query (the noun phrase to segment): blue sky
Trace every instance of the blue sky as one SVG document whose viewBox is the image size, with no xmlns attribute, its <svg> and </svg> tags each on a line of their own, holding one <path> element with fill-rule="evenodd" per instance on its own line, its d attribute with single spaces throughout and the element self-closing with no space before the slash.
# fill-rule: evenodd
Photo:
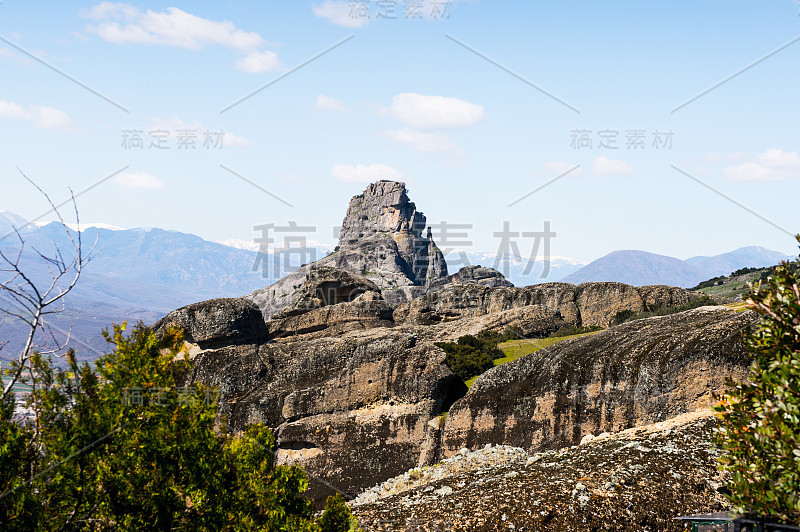
<svg viewBox="0 0 800 532">
<path fill-rule="evenodd" d="M 493 1 L 421 2 L 422 17 L 405 18 L 411 2 L 363 2 L 370 18 L 358 17 L 349 2 L 29 2 L 5 0 L 0 5 L 0 175 L 3 183 L 0 207 L 32 220 L 48 208 L 19 173 L 18 167 L 59 201 L 123 170 L 77 198 L 82 220 L 127 227 L 154 226 L 194 233 L 210 240 L 253 240 L 258 224 L 316 226 L 315 240 L 329 243 L 350 199 L 375 178 L 406 180 L 412 198 L 432 223 L 469 224 L 473 251 L 496 251 L 499 240 L 493 236 L 507 220 L 514 231 L 542 231 L 546 220 L 556 234 L 551 253 L 590 261 L 616 249 L 639 249 L 683 258 L 756 245 L 794 254 L 797 247 L 788 233 L 800 232 L 800 179 L 798 79 L 800 67 L 800 5 L 794 0 L 634 2 L 515 2 Z M 143 148 L 125 145 L 125 131 L 142 131 Z M 159 130 L 168 134 L 165 151 L 149 146 Z M 180 133 L 195 137 L 195 149 L 178 149 Z M 394 5 L 395 18 L 375 17 L 381 6 Z M 222 146 L 203 146 L 207 130 L 212 143 L 223 130 Z M 573 138 L 591 139 L 592 147 L 572 145 Z M 230 108 L 233 103 L 273 81 L 268 87 Z M 518 240 L 524 255 L 533 241 Z M 20 48 L 42 59 L 49 67 L 27 56 Z M 689 101 L 732 75 L 730 80 Z"/>
</svg>

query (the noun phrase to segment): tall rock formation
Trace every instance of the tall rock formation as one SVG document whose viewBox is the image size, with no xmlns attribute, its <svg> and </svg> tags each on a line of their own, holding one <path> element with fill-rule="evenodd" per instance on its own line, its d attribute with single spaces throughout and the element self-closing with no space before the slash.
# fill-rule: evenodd
<svg viewBox="0 0 800 532">
<path fill-rule="evenodd" d="M 352 198 L 342 225 L 338 245 L 333 253 L 310 265 L 303 266 L 272 285 L 246 296 L 261 309 L 266 320 L 275 313 L 295 304 L 295 295 L 313 269 L 323 267 L 333 267 L 363 275 L 377 286 L 390 304 L 397 304 L 411 299 L 426 292 L 434 281 L 447 277 L 447 266 L 443 255 L 434 242 L 429 228 L 425 236 L 426 218 L 409 199 L 404 183 L 384 180 L 369 185 L 363 193 Z"/>
</svg>

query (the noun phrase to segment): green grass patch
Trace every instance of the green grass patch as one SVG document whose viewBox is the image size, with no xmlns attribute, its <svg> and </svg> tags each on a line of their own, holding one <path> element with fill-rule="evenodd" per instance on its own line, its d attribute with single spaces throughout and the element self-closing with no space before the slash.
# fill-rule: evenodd
<svg viewBox="0 0 800 532">
<path fill-rule="evenodd" d="M 746 281 L 734 281 L 728 283 L 702 288 L 698 291 L 708 295 L 723 297 L 735 297 L 749 291 Z"/>
<path fill-rule="evenodd" d="M 536 339 L 525 339 L 508 341 L 498 344 L 498 348 L 503 352 L 505 356 L 493 360 L 493 365 L 496 366 L 516 360 L 522 357 L 565 340 L 582 337 L 597 333 L 598 331 L 592 331 L 573 335 Z M 476 375 L 464 382 L 469 390 L 479 375 Z"/>
<path fill-rule="evenodd" d="M 552 345 L 564 340 L 582 337 L 594 334 L 600 331 L 593 331 L 572 335 L 539 339 L 525 339 L 508 341 L 497 346 L 503 351 L 506 356 L 493 360 L 495 366 L 514 361 L 521 357 Z"/>
</svg>

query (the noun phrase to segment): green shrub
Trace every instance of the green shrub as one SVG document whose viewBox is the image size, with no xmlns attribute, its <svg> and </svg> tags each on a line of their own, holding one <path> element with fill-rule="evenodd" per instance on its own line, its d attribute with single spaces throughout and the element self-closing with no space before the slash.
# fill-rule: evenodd
<svg viewBox="0 0 800 532">
<path fill-rule="evenodd" d="M 439 342 L 435 344 L 446 352 L 445 364 L 460 378 L 465 381 L 484 372 L 493 367 L 493 361 L 506 355 L 496 346 L 501 342 L 505 341 L 518 332 L 510 327 L 503 334 L 492 331 L 483 331 L 475 335 L 466 335 L 461 337 L 455 342 Z"/>
<path fill-rule="evenodd" d="M 800 297 L 798 269 L 799 262 L 774 267 L 766 281 L 752 284 L 748 306 L 762 316 L 756 330 L 748 329 L 745 335 L 746 345 L 754 357 L 748 381 L 735 386 L 716 406 L 720 421 L 716 440 L 723 452 L 720 461 L 720 468 L 731 473 L 729 500 L 739 512 L 794 523 L 800 522 Z"/>
<path fill-rule="evenodd" d="M 331 532 L 314 519 L 313 503 L 302 496 L 309 482 L 303 468 L 275 465 L 275 437 L 269 429 L 259 424 L 247 426 L 241 435 L 231 435 L 217 425 L 216 390 L 200 385 L 184 389 L 181 379 L 191 369 L 188 362 L 175 360 L 184 343 L 179 331 L 169 331 L 161 341 L 141 323 L 126 337 L 122 325 L 106 336 L 114 351 L 97 359 L 94 370 L 86 363 L 78 364 L 74 352 L 67 353 L 68 368 L 55 368 L 51 361 L 34 352 L 31 375 L 37 390 L 26 406 L 36 413 L 37 429 L 13 419 L 14 399 L 12 394 L 0 406 L 0 528 L 5 531 L 26 530 L 271 530 Z M 328 513 L 345 516 L 345 507 Z"/>
<path fill-rule="evenodd" d="M 321 532 L 350 532 L 359 530 L 356 521 L 353 517 L 342 495 L 337 494 L 327 498 L 326 505 L 322 515 L 319 521 Z"/>
</svg>

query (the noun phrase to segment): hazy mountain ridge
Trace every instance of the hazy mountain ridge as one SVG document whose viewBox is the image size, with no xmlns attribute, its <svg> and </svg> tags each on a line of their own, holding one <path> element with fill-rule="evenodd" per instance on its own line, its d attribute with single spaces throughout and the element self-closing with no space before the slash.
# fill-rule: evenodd
<svg viewBox="0 0 800 532">
<path fill-rule="evenodd" d="M 577 284 L 588 282 L 614 281 L 639 286 L 654 284 L 666 284 L 689 288 L 705 280 L 721 275 L 726 275 L 738 269 L 746 267 L 763 267 L 775 265 L 784 260 L 792 260 L 792 256 L 757 246 L 749 246 L 711 257 L 699 256 L 684 260 L 637 250 L 614 251 L 562 279 L 562 281 Z"/>
</svg>

